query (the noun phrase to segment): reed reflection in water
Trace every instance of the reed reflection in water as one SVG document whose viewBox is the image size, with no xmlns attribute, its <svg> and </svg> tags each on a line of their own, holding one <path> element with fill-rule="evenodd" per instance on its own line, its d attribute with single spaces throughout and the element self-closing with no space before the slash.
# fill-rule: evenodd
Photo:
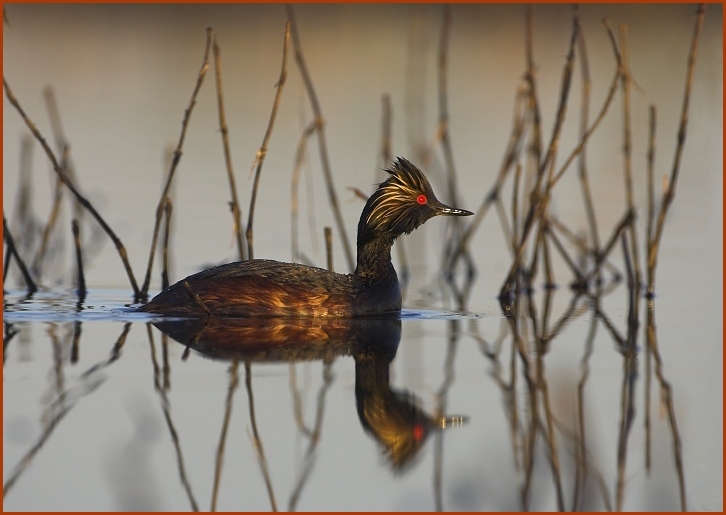
<svg viewBox="0 0 726 515">
<path fill-rule="evenodd" d="M 516 481 L 495 497 L 518 496 L 520 509 L 539 509 L 550 504 L 541 490 L 547 483 L 558 509 L 611 509 L 623 507 L 626 500 L 637 493 L 625 488 L 627 464 L 646 458 L 646 466 L 662 469 L 670 461 L 678 508 L 686 507 L 686 482 L 673 390 L 667 378 L 667 366 L 658 350 L 654 303 L 649 301 L 643 334 L 631 320 L 615 323 L 602 306 L 607 296 L 624 289 L 615 283 L 600 297 L 575 293 L 566 306 L 553 301 L 554 290 L 545 290 L 540 307 L 533 296 L 522 297 L 513 308 L 513 316 L 489 320 L 461 315 L 438 322 L 442 360 L 439 386 L 428 386 L 428 403 L 407 388 L 395 387 L 392 372 L 403 331 L 423 322 L 415 312 L 405 312 L 403 318 L 336 320 L 296 319 L 223 319 L 128 321 L 115 341 L 107 347 L 108 356 L 89 366 L 88 354 L 98 354 L 84 339 L 76 321 L 49 323 L 47 334 L 54 360 L 49 387 L 53 400 L 44 407 L 44 429 L 5 477 L 5 496 L 11 498 L 18 483 L 43 461 L 42 454 L 64 446 L 57 433 L 75 409 L 95 397 L 113 411 L 118 409 L 107 384 L 119 368 L 138 367 L 142 363 L 123 364 L 130 340 L 140 353 L 143 338 L 138 330 L 146 325 L 148 383 L 156 393 L 168 437 L 151 439 L 154 448 L 172 444 L 173 454 L 160 466 L 167 478 L 176 477 L 189 509 L 244 508 L 249 500 L 231 486 L 240 469 L 263 480 L 269 509 L 294 509 L 311 505 L 317 474 L 328 477 L 332 463 L 317 464 L 319 449 L 326 439 L 341 440 L 344 418 L 353 414 L 328 398 L 345 385 L 333 373 L 352 357 L 354 399 L 359 427 L 375 441 L 378 451 L 368 456 L 368 464 L 349 462 L 342 448 L 333 468 L 346 475 L 359 467 L 366 471 L 380 453 L 394 477 L 431 468 L 433 490 L 427 496 L 437 509 L 455 509 L 445 491 L 457 484 L 456 464 L 446 460 L 448 449 L 461 452 L 460 437 L 473 449 L 494 438 L 503 446 L 507 441 Z M 576 388 L 574 418 L 562 417 L 549 387 L 554 378 L 546 366 L 551 349 L 568 326 L 579 322 L 588 319 Z M 216 375 L 218 413 L 203 425 L 217 426 L 217 444 L 190 437 L 199 421 L 175 414 L 201 394 L 210 401 L 210 388 L 188 382 L 194 377 L 206 382 Z M 304 442 L 301 462 L 280 461 L 280 432 L 261 429 L 257 421 L 282 402 L 290 407 L 295 439 Z M 621 375 L 592 383 L 591 369 L 601 367 L 590 360 L 596 343 L 621 356 Z M 457 415 L 444 415 L 447 405 L 461 406 L 470 391 L 488 387 L 497 386 L 501 402 Z M 289 391 L 261 392 L 253 379 L 272 366 L 288 363 Z M 305 387 L 299 384 L 299 366 L 318 361 L 322 375 L 312 406 L 312 417 L 305 415 Z M 466 365 L 456 358 L 461 351 L 470 356 L 471 342 L 477 342 L 487 374 L 473 382 L 465 367 L 462 393 L 456 371 Z M 494 418 L 503 421 L 509 433 L 467 435 L 464 428 L 453 432 L 440 430 Z M 591 405 L 592 389 L 620 391 L 621 405 L 609 414 Z M 661 426 L 669 428 L 672 458 L 651 455 L 651 432 Z M 22 352 L 21 334 L 29 328 L 24 322 L 6 322 L 5 352 Z M 126 488 L 121 507 L 159 507 L 153 496 Z M 229 465 L 229 459 L 240 446 L 251 446 L 256 460 Z M 126 479 L 116 486 L 128 485 L 133 462 L 121 460 L 113 477 Z M 87 439 L 100 427 L 76 420 L 69 423 Z M 126 458 L 137 455 L 149 442 L 140 438 L 128 442 Z M 215 362 L 214 370 L 199 374 L 200 355 Z M 431 435 L 433 462 L 418 459 Z M 181 392 L 173 396 L 173 375 L 186 378 Z M 607 430 L 597 425 L 602 418 L 621 420 Z M 660 417 L 653 417 L 652 397 L 658 391 Z M 215 465 L 199 471 L 199 452 L 208 453 L 204 461 Z M 219 362 L 228 363 L 226 385 L 221 381 Z M 233 409 L 244 412 L 243 429 L 232 415 Z M 469 509 L 489 507 L 486 499 L 478 499 Z M 646 393 L 642 403 L 635 394 L 639 382 Z M 487 456 L 477 453 L 469 458 L 487 461 Z M 605 341 L 595 338 L 598 332 L 609 335 Z M 603 440 L 616 443 L 604 450 Z M 247 398 L 235 394 L 243 387 Z M 433 402 L 430 413 L 422 406 Z M 337 409 L 325 409 L 331 401 Z"/>
<path fill-rule="evenodd" d="M 411 147 L 428 169 L 446 168 L 447 196 L 482 202 L 471 225 L 449 225 L 435 248 L 444 254 L 440 268 L 411 274 L 403 306 L 422 306 L 430 312 L 403 312 L 401 319 L 370 321 L 163 322 L 129 314 L 121 305 L 147 294 L 129 272 L 131 290 L 117 304 L 82 287 L 83 261 L 98 257 L 103 235 L 73 200 L 77 272 L 61 271 L 61 245 L 51 240 L 63 179 L 90 184 L 88 175 L 75 176 L 65 136 L 53 122 L 55 198 L 45 226 L 34 224 L 32 208 L 19 206 L 6 223 L 5 275 L 12 268 L 25 292 L 10 290 L 4 294 L 5 434 L 4 506 L 81 509 L 418 509 L 653 509 L 722 508 L 718 478 L 722 411 L 717 365 L 694 371 L 693 365 L 722 355 L 715 321 L 702 324 L 687 299 L 717 274 L 693 233 L 705 234 L 699 214 L 715 204 L 712 183 L 692 171 L 702 166 L 713 180 L 710 154 L 680 179 L 679 194 L 686 202 L 674 225 L 662 230 L 674 196 L 687 125 L 701 127 L 700 141 L 705 139 L 703 106 L 689 114 L 688 101 L 710 101 L 690 92 L 703 9 L 693 6 L 682 25 L 695 26 L 689 58 L 683 58 L 687 87 L 660 109 L 682 104 L 681 119 L 659 128 L 659 145 L 676 138 L 675 156 L 661 197 L 655 185 L 655 105 L 648 110 L 649 140 L 645 147 L 630 139 L 637 114 L 634 91 L 644 69 L 630 69 L 628 31 L 582 23 L 579 10 L 563 11 L 570 30 L 553 69 L 539 66 L 535 9 L 522 10 L 526 62 L 512 75 L 522 79 L 505 95 L 487 91 L 499 103 L 515 94 L 510 139 L 494 151 L 481 151 L 481 133 L 473 146 L 451 136 L 462 110 L 454 102 L 467 87 L 447 95 L 447 79 L 458 75 L 448 64 L 472 49 L 456 45 L 457 29 L 471 21 L 463 7 L 436 10 L 438 120 L 433 141 L 420 137 Z M 190 210 L 177 198 L 173 215 L 171 179 L 181 156 L 182 137 L 169 161 L 166 187 L 158 203 L 155 235 L 163 239 L 162 284 L 169 284 L 169 254 L 191 266 L 226 255 L 205 243 L 227 238 L 208 209 Z M 614 71 L 607 95 L 591 97 L 586 44 L 597 32 L 610 43 L 604 74 Z M 612 190 L 610 175 L 594 189 L 596 164 L 609 169 L 621 161 L 627 190 L 625 205 L 609 203 L 607 216 L 595 219 L 600 194 Z M 675 236 L 689 257 L 679 261 L 666 245 L 661 255 L 661 298 L 654 298 L 655 268 L 662 233 Z M 391 110 L 394 97 L 384 96 L 382 161 L 390 163 L 393 138 Z M 199 90 L 211 51 L 218 57 L 215 33 L 199 31 L 198 53 L 205 51 L 194 94 Z M 314 134 L 323 137 L 319 111 L 300 136 L 293 182 L 297 180 L 307 140 Z M 647 156 L 647 196 L 632 197 L 637 152 Z M 606 111 L 621 124 L 601 150 L 598 126 Z M 199 148 L 218 148 L 197 135 L 186 140 L 184 164 L 207 170 L 190 162 Z M 429 253 L 396 244 L 402 279 L 409 276 L 405 258 L 421 259 Z M 182 136 L 216 111 L 198 109 L 188 125 L 194 96 L 184 112 Z M 460 188 L 454 166 L 454 147 L 459 166 L 478 178 L 477 187 Z M 502 167 L 479 180 L 480 162 L 503 153 Z M 77 275 L 77 298 L 47 287 Z M 144 243 L 128 246 L 133 258 L 149 254 L 148 279 L 156 248 Z M 350 126 L 343 107 L 324 112 L 332 127 Z M 269 154 L 279 172 L 290 163 L 279 155 L 293 152 L 295 142 Z M 172 226 L 181 227 L 194 245 L 170 245 Z M 581 189 L 556 185 L 570 164 Z M 567 137 L 566 108 L 580 114 L 580 127 Z M 656 333 L 656 304 L 667 341 L 662 353 Z M 21 171 L 18 198 L 28 200 L 31 186 Z M 586 215 L 567 217 L 573 201 L 584 201 Z M 232 206 L 238 253 L 242 257 L 239 215 Z M 280 10 L 279 38 L 295 17 Z M 557 107 L 552 133 L 540 115 Z M 305 260 L 296 235 L 293 230 L 293 260 Z M 26 107 L 31 86 L 14 91 Z M 184 85 L 191 90 L 199 63 L 193 65 Z M 373 146 L 358 142 L 354 152 L 374 154 Z M 264 254 L 264 240 L 258 224 L 256 253 Z M 484 225 L 497 214 L 502 234 Z M 297 126 L 289 115 L 275 135 Z M 552 88 L 545 80 L 562 72 L 562 82 Z M 344 240 L 338 212 L 335 246 Z M 328 157 L 321 142 L 320 158 L 327 174 Z M 6 84 L 6 97 L 14 107 L 20 105 Z M 360 170 L 339 168 L 337 180 Z M 424 98 L 423 86 L 404 95 Z M 173 187 L 199 187 L 183 178 Z M 500 303 L 492 308 L 495 288 L 500 287 Z M 466 421 L 456 432 L 439 430 Z M 24 75 L 16 65 L 9 81 Z M 217 360 L 198 359 L 192 349 Z M 468 317 L 468 308 L 488 316 Z M 21 257 L 36 256 L 26 267 Z M 310 31 L 299 31 L 306 45 Z M 168 334 L 184 345 L 169 344 Z"/>
</svg>

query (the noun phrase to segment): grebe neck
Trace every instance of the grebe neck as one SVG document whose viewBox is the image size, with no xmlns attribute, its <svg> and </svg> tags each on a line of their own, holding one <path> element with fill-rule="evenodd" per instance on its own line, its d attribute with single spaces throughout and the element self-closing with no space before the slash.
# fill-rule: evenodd
<svg viewBox="0 0 726 515">
<path fill-rule="evenodd" d="M 354 274 L 368 283 L 384 280 L 388 281 L 397 279 L 396 273 L 391 260 L 391 248 L 394 240 L 390 238 L 381 237 L 361 242 L 359 239 L 357 251 L 357 266 Z"/>
</svg>

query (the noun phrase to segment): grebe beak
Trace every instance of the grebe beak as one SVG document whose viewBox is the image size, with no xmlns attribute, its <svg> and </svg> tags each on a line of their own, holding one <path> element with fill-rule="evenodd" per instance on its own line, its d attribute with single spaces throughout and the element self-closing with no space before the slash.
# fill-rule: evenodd
<svg viewBox="0 0 726 515">
<path fill-rule="evenodd" d="M 436 215 L 455 216 L 469 216 L 475 214 L 467 210 L 459 209 L 450 207 L 442 203 L 438 202 L 437 205 L 432 206 L 436 212 Z"/>
</svg>

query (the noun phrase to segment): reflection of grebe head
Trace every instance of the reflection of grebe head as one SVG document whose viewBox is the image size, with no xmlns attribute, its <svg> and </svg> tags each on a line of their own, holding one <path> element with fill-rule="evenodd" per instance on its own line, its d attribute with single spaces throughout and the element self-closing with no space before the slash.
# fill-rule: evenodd
<svg viewBox="0 0 726 515">
<path fill-rule="evenodd" d="M 383 446 L 384 452 L 394 471 L 403 472 L 413 463 L 427 437 L 433 431 L 461 425 L 467 421 L 467 417 L 460 416 L 448 417 L 432 417 L 425 413 L 419 406 L 418 400 L 411 392 L 390 390 L 388 395 L 374 395 L 366 397 L 363 401 L 360 415 L 365 428 L 370 431 Z"/>
<path fill-rule="evenodd" d="M 395 471 L 402 472 L 413 462 L 434 423 L 418 406 L 417 400 L 413 394 L 392 391 L 390 396 L 372 396 L 364 399 L 361 416 L 364 425 L 384 447 L 385 455 Z"/>
</svg>

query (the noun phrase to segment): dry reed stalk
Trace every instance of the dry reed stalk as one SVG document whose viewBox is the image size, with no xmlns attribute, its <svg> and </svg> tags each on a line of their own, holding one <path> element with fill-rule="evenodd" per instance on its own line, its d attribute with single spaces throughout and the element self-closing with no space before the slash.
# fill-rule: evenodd
<svg viewBox="0 0 726 515">
<path fill-rule="evenodd" d="M 40 240 L 31 268 L 33 275 L 40 279 L 42 276 L 42 268 L 51 234 L 54 228 L 58 218 L 62 197 L 62 182 L 60 178 L 57 178 L 55 183 L 53 201 L 49 213 L 48 218 L 43 228 L 41 235 Z M 64 167 L 65 159 L 62 159 L 60 167 Z"/>
<path fill-rule="evenodd" d="M 512 189 L 512 200 L 511 204 L 512 220 L 512 237 L 509 243 L 512 254 L 514 258 L 516 251 L 516 246 L 519 239 L 519 218 L 518 214 L 519 196 L 520 181 L 522 168 L 520 163 L 517 161 Z"/>
<path fill-rule="evenodd" d="M 586 147 L 583 147 L 578 157 L 578 171 L 587 219 L 592 243 L 592 247 L 596 255 L 599 250 L 600 243 L 595 211 L 588 176 Z M 580 140 L 583 140 L 588 129 L 591 87 L 591 80 L 586 46 L 584 32 L 580 31 L 578 39 L 578 52 L 582 75 L 582 89 L 581 93 L 582 99 L 580 114 Z"/>
<path fill-rule="evenodd" d="M 298 143 L 291 181 L 291 239 L 292 261 L 296 263 L 300 261 L 300 257 L 298 231 L 298 208 L 299 204 L 298 199 L 298 190 L 299 178 L 303 163 L 305 158 L 307 146 L 307 141 L 315 131 L 317 126 L 314 120 L 304 130 Z"/>
<path fill-rule="evenodd" d="M 545 229 L 545 233 L 555 245 L 556 248 L 576 278 L 576 282 L 573 284 L 579 289 L 583 289 L 587 287 L 587 285 L 584 281 L 584 277 L 572 259 L 568 254 L 566 250 L 556 234 L 551 228 L 550 220 L 548 218 Z"/>
<path fill-rule="evenodd" d="M 498 217 L 501 227 L 505 242 L 510 242 L 514 239 L 514 235 L 513 228 L 509 226 L 508 216 L 504 204 L 499 197 L 495 202 L 496 209 Z"/>
<path fill-rule="evenodd" d="M 233 169 L 230 149 L 229 145 L 228 128 L 224 111 L 222 86 L 220 49 L 217 43 L 216 35 L 213 39 L 213 49 L 215 72 L 215 80 L 217 95 L 219 125 L 222 138 L 224 157 L 231 196 L 230 208 L 233 216 L 233 229 L 236 239 L 239 260 L 245 260 L 245 251 L 242 239 L 241 220 L 241 215 Z"/>
<path fill-rule="evenodd" d="M 391 163 L 393 158 L 392 147 L 392 123 L 393 113 L 391 101 L 389 94 L 382 94 L 382 114 L 381 151 L 382 165 L 383 167 L 387 166 Z"/>
<path fill-rule="evenodd" d="M 649 105 L 649 130 L 647 160 L 647 209 L 648 213 L 646 227 L 646 250 L 649 254 L 649 246 L 653 239 L 653 233 L 655 217 L 654 184 L 654 174 L 656 139 L 656 124 L 657 113 L 655 105 Z M 650 391 L 652 375 L 651 371 L 652 351 L 650 344 L 645 346 L 645 375 L 644 402 L 645 418 L 644 422 L 645 432 L 645 450 L 644 463 L 646 471 L 650 475 L 651 467 L 651 423 L 650 412 L 651 396 Z M 647 303 L 646 328 L 646 340 L 650 342 L 650 324 L 654 322 L 650 311 L 654 309 L 650 284 L 646 290 Z M 649 279 L 651 270 L 647 267 Z"/>
<path fill-rule="evenodd" d="M 205 312 L 208 317 L 215 317 L 212 313 L 207 307 L 203 300 L 198 294 L 194 292 L 187 280 L 183 280 L 182 283 L 183 286 L 189 295 Z"/>
<path fill-rule="evenodd" d="M 18 253 L 15 244 L 14 239 L 9 229 L 5 216 L 3 214 L 3 236 L 7 246 L 7 254 L 3 279 L 4 280 L 10 265 L 9 256 L 14 256 L 15 260 L 18 265 L 26 283 L 28 295 L 30 295 L 39 289 L 33 280 L 24 262 Z"/>
<path fill-rule="evenodd" d="M 542 200 L 547 198 L 554 184 L 552 180 L 548 181 L 543 192 L 542 184 L 546 170 L 553 165 L 561 130 L 564 123 L 566 108 L 569 96 L 574 60 L 574 49 L 580 29 L 579 20 L 575 12 L 573 19 L 573 25 L 566 62 L 563 71 L 559 102 L 556 114 L 556 118 L 547 152 L 538 169 L 534 185 L 530 193 L 530 205 L 524 224 L 520 241 L 512 264 L 500 292 L 500 298 L 505 299 L 510 297 L 513 292 L 514 279 L 520 269 L 526 243 L 533 227 L 542 217 L 547 203 Z"/>
<path fill-rule="evenodd" d="M 584 278 L 585 284 L 589 284 L 592 279 L 598 274 L 600 266 L 604 263 L 607 257 L 615 245 L 622 232 L 631 224 L 634 216 L 634 211 L 627 211 L 613 230 L 611 237 L 596 257 L 594 267 Z"/>
<path fill-rule="evenodd" d="M 7 98 L 20 115 L 29 129 L 36 139 L 42 146 L 52 165 L 54 170 L 64 184 L 68 187 L 78 200 L 92 215 L 112 240 L 116 248 L 123 263 L 133 289 L 135 298 L 140 298 L 141 294 L 136 283 L 130 264 L 128 260 L 126 250 L 121 241 L 87 199 L 81 195 L 75 187 L 70 179 L 66 176 L 46 141 L 34 124 L 28 117 L 13 94 L 5 78 L 3 80 L 5 93 Z"/>
<path fill-rule="evenodd" d="M 381 153 L 382 163 L 383 167 L 387 167 L 393 160 L 392 146 L 392 123 L 393 113 L 390 96 L 387 94 L 382 95 L 382 122 Z M 406 251 L 405 240 L 400 238 L 395 244 L 399 263 L 399 270 L 402 295 L 404 295 L 409 281 L 410 273 Z M 366 201 L 368 197 L 364 195 L 362 198 Z"/>
<path fill-rule="evenodd" d="M 35 245 L 35 240 L 38 234 L 38 222 L 32 212 L 33 197 L 32 180 L 33 169 L 32 165 L 33 151 L 33 138 L 28 134 L 24 134 L 21 138 L 20 160 L 19 169 L 20 170 L 18 188 L 16 196 L 17 198 L 13 214 L 11 217 L 18 228 L 12 229 L 18 234 L 24 235 L 21 240 L 17 242 L 18 246 L 17 250 L 24 255 L 28 254 Z M 6 255 L 6 259 L 10 256 Z"/>
<path fill-rule="evenodd" d="M 576 234 L 555 216 L 550 215 L 548 219 L 550 223 L 549 230 L 555 229 L 558 231 L 573 244 L 577 247 L 581 254 L 591 257 L 595 261 L 599 260 L 600 252 L 596 252 L 594 248 L 589 247 L 584 238 Z M 620 277 L 620 271 L 604 257 L 599 265 L 608 268 L 611 273 L 618 278 Z M 594 270 L 588 277 L 597 280 L 597 274 L 600 270 Z"/>
<path fill-rule="evenodd" d="M 355 269 L 355 264 L 353 255 L 340 209 L 336 191 L 334 185 L 325 136 L 325 123 L 320 105 L 302 54 L 297 26 L 294 17 L 292 6 L 288 5 L 288 17 L 291 24 L 291 34 L 294 46 L 294 53 L 313 111 L 315 118 L 314 122 L 318 138 L 319 150 L 324 177 L 326 184 L 329 201 L 340 236 L 341 241 L 348 266 L 351 272 Z"/>
<path fill-rule="evenodd" d="M 5 256 L 3 262 L 3 284 L 5 284 L 7 276 L 10 266 L 10 261 L 13 256 L 8 250 L 6 253 L 5 251 Z"/>
<path fill-rule="evenodd" d="M 324 236 L 326 251 L 326 258 L 327 268 L 330 272 L 334 270 L 333 261 L 332 236 L 332 229 L 329 227 L 324 227 Z"/>
<path fill-rule="evenodd" d="M 60 112 L 54 91 L 50 86 L 43 89 L 43 94 L 46 104 L 52 133 L 56 142 L 57 150 L 62 156 L 69 144 L 62 127 Z M 66 156 L 62 161 L 64 171 L 73 182 L 77 182 L 76 178 L 75 169 L 69 156 Z M 81 222 L 84 213 L 80 205 L 76 199 L 74 199 L 73 206 L 73 216 Z"/>
<path fill-rule="evenodd" d="M 169 286 L 170 282 L 169 277 L 169 253 L 168 251 L 170 235 L 170 229 L 172 210 L 172 202 L 170 197 L 166 197 L 164 207 L 165 224 L 163 241 L 162 258 L 162 290 L 166 290 Z"/>
<path fill-rule="evenodd" d="M 637 323 L 638 287 L 635 281 L 635 274 L 630 252 L 628 248 L 628 239 L 624 231 L 621 235 L 621 242 L 628 279 L 628 300 L 629 309 L 627 338 L 621 341 L 620 350 L 623 355 L 623 378 L 621 390 L 621 408 L 617 452 L 617 465 L 615 499 L 615 510 L 622 511 L 625 487 L 625 472 L 627 460 L 627 446 L 631 429 L 635 416 L 635 408 L 634 397 L 638 368 L 636 347 Z"/>
<path fill-rule="evenodd" d="M 648 242 L 648 274 L 647 295 L 652 297 L 654 293 L 655 273 L 658 253 L 666 215 L 669 207 L 673 200 L 677 183 L 684 144 L 685 144 L 690 97 L 697 54 L 699 37 L 705 13 L 705 4 L 699 4 L 693 34 L 688 60 L 685 89 L 677 138 L 677 142 L 668 188 L 663 196 L 653 239 Z"/>
<path fill-rule="evenodd" d="M 234 393 L 238 385 L 238 361 L 234 360 L 229 368 L 230 377 L 227 396 L 226 397 L 224 418 L 216 455 L 215 468 L 211 502 L 210 511 L 216 511 L 218 491 L 222 468 L 226 437 L 232 409 L 232 404 Z"/>
<path fill-rule="evenodd" d="M 503 160 L 500 166 L 496 180 L 485 196 L 460 238 L 456 247 L 451 254 L 451 262 L 446 268 L 451 268 L 456 261 L 460 258 L 480 224 L 486 215 L 491 204 L 495 202 L 500 194 L 500 190 L 511 168 L 519 162 L 519 153 L 525 126 L 524 119 L 525 114 L 524 103 L 527 93 L 521 85 L 515 97 L 513 123 Z"/>
<path fill-rule="evenodd" d="M 74 241 L 77 269 L 77 289 L 79 305 L 82 304 L 87 292 L 83 267 L 82 253 L 78 220 L 74 218 L 72 221 L 72 229 Z"/>
<path fill-rule="evenodd" d="M 627 25 L 621 24 L 619 33 L 622 63 L 621 88 L 623 104 L 623 165 L 625 180 L 626 200 L 628 209 L 634 210 L 634 205 L 632 179 L 632 143 L 630 105 L 630 88 L 633 81 L 629 67 L 627 39 Z M 641 279 L 641 274 L 638 244 L 636 218 L 634 218 L 628 229 L 630 237 L 630 246 L 633 258 L 634 274 L 633 278 L 636 289 L 640 289 Z M 639 304 L 637 297 L 634 309 L 638 312 Z"/>
<path fill-rule="evenodd" d="M 191 96 L 190 101 L 184 113 L 180 136 L 176 147 L 173 152 L 172 159 L 166 182 L 156 209 L 155 221 L 152 239 L 144 282 L 141 289 L 137 294 L 138 299 L 147 298 L 154 258 L 165 201 L 168 196 L 174 175 L 182 155 L 182 148 L 192 111 L 196 103 L 196 98 L 200 89 L 209 66 L 208 60 L 213 36 L 213 30 L 207 27 L 206 34 L 206 42 L 202 65 L 198 73 L 196 83 Z"/>
<path fill-rule="evenodd" d="M 263 446 L 258 432 L 254 407 L 254 399 L 252 391 L 251 378 L 251 367 L 250 362 L 248 359 L 245 363 L 245 381 L 248 398 L 250 421 L 252 428 L 252 434 L 253 446 L 256 453 L 271 504 L 272 511 L 278 511 L 273 490 Z"/>
<path fill-rule="evenodd" d="M 537 94 L 535 77 L 536 77 L 535 67 L 533 55 L 533 5 L 528 5 L 526 13 L 525 24 L 525 51 L 526 69 L 524 77 L 527 85 L 527 94 L 528 110 L 531 116 L 532 131 L 530 151 L 535 168 L 538 170 L 541 164 L 542 146 L 541 115 Z"/>
<path fill-rule="evenodd" d="M 653 234 L 655 218 L 655 208 L 654 175 L 655 161 L 656 139 L 657 111 L 655 105 L 649 105 L 649 129 L 647 159 L 647 211 L 648 213 L 646 227 L 646 243 L 648 247 L 653 240 Z M 649 288 L 646 294 L 652 294 Z M 645 248 L 648 252 L 650 248 Z"/>
<path fill-rule="evenodd" d="M 687 501 L 682 456 L 681 441 L 676 421 L 672 387 L 663 374 L 663 363 L 659 351 L 656 334 L 655 317 L 655 311 L 653 301 L 649 302 L 646 317 L 646 338 L 647 346 L 652 354 L 655 364 L 655 372 L 661 387 L 661 410 L 667 414 L 673 440 L 673 450 L 674 460 L 678 477 L 679 491 L 682 511 L 687 511 Z"/>
<path fill-rule="evenodd" d="M 53 200 L 46 223 L 43 228 L 41 238 L 31 268 L 33 274 L 39 281 L 42 275 L 42 266 L 47 252 L 51 234 L 55 227 L 60 211 L 62 196 L 62 182 L 58 176 L 55 183 Z M 63 132 L 58 107 L 53 90 L 47 86 L 43 92 L 50 121 L 52 133 L 56 143 L 57 150 L 61 155 L 61 167 L 63 171 L 70 179 L 74 180 L 72 169 L 70 162 L 68 145 Z M 80 216 L 80 206 L 76 200 L 74 204 L 75 217 Z"/>
<path fill-rule="evenodd" d="M 446 4 L 443 7 L 443 14 L 438 57 L 438 109 L 439 113 L 438 124 L 436 133 L 443 153 L 447 176 L 447 187 L 448 199 L 452 205 L 459 205 L 456 170 L 449 128 L 448 89 L 447 83 L 448 77 L 448 50 L 452 20 L 450 5 Z M 451 231 L 446 239 L 443 251 L 443 261 L 442 266 L 449 281 L 453 283 L 454 264 L 459 260 L 451 260 L 452 254 L 458 247 L 458 242 L 463 234 L 463 221 L 458 217 L 448 217 L 446 225 Z M 467 274 L 470 278 L 474 273 L 473 259 L 469 249 L 465 247 L 462 250 L 462 256 L 467 267 Z"/>
<path fill-rule="evenodd" d="M 575 482 L 573 493 L 572 511 L 583 511 L 582 503 L 585 497 L 584 491 L 588 476 L 587 451 L 586 439 L 584 405 L 584 389 L 590 373 L 589 361 L 594 348 L 593 344 L 597 330 L 598 319 L 592 315 L 589 331 L 585 343 L 583 355 L 580 364 L 581 375 L 577 385 L 576 417 L 577 417 L 575 457 L 576 465 L 576 471 Z M 597 306 L 600 301 L 599 297 L 593 300 L 594 306 L 593 311 L 596 311 Z"/>
<path fill-rule="evenodd" d="M 437 131 L 440 135 L 440 142 L 447 171 L 447 186 L 448 198 L 452 205 L 458 205 L 457 179 L 449 128 L 448 93 L 447 81 L 448 75 L 448 47 L 450 39 L 451 21 L 451 7 L 448 3 L 443 8 L 443 17 L 441 30 L 438 60 L 438 100 L 439 118 Z M 456 223 L 462 220 L 457 217 L 452 217 L 448 220 Z"/>
<path fill-rule="evenodd" d="M 276 85 L 277 89 L 267 129 L 261 146 L 256 155 L 255 162 L 253 166 L 255 173 L 253 186 L 250 203 L 250 207 L 248 223 L 246 233 L 249 259 L 253 259 L 253 226 L 255 205 L 261 172 L 264 159 L 267 153 L 267 146 L 270 139 L 287 74 L 287 58 L 290 35 L 290 21 L 287 21 L 285 28 L 282 61 L 280 76 Z"/>
</svg>

